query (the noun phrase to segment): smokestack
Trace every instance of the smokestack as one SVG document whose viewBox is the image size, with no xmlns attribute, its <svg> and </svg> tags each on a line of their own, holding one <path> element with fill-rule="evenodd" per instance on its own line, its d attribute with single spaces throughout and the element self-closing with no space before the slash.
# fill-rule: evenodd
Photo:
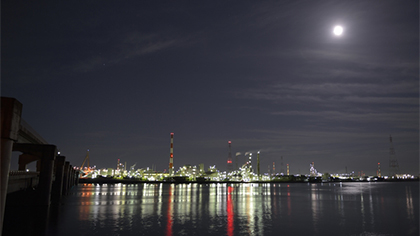
<svg viewBox="0 0 420 236">
<path fill-rule="evenodd" d="M 271 174 L 275 175 L 275 162 L 273 162 L 273 173 Z"/>
<path fill-rule="evenodd" d="M 257 174 L 259 181 L 260 179 L 260 151 L 258 151 L 257 154 Z"/>
<path fill-rule="evenodd" d="M 287 164 L 287 174 L 289 177 L 289 164 Z"/>
<path fill-rule="evenodd" d="M 174 170 L 173 165 L 173 141 L 174 133 L 171 133 L 171 138 L 170 153 L 169 171 L 169 175 L 172 176 L 173 176 L 173 168 Z"/>
<path fill-rule="evenodd" d="M 250 153 L 249 156 L 249 163 L 248 161 L 249 164 L 250 172 L 253 172 L 252 165 L 252 153 Z"/>
<path fill-rule="evenodd" d="M 280 174 L 284 175 L 283 159 L 282 155 L 281 157 L 280 170 Z"/>
</svg>

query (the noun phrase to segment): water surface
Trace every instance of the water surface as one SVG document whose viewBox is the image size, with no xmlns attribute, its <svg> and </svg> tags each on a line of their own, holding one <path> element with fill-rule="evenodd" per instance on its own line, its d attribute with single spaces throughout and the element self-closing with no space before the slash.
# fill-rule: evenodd
<svg viewBox="0 0 420 236">
<path fill-rule="evenodd" d="M 380 183 L 372 182 L 368 183 L 264 184 L 144 184 L 80 185 L 74 188 L 69 196 L 65 197 L 59 207 L 51 207 L 44 235 L 219 235 L 386 235 L 419 235 L 419 182 L 389 183 Z"/>
</svg>

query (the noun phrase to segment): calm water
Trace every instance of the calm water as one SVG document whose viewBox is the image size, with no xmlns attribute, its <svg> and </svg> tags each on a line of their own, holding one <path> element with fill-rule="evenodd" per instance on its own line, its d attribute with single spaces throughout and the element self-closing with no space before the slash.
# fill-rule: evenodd
<svg viewBox="0 0 420 236">
<path fill-rule="evenodd" d="M 371 183 L 263 184 L 190 184 L 80 185 L 74 188 L 69 196 L 65 197 L 59 207 L 53 207 L 46 215 L 49 220 L 44 224 L 44 228 L 35 234 L 54 235 L 401 235 L 419 235 L 419 182 L 407 182 L 405 183 Z M 17 232 L 8 232 L 12 235 Z M 42 214 L 37 218 L 42 219 Z M 24 231 L 28 235 L 28 230 Z"/>
</svg>

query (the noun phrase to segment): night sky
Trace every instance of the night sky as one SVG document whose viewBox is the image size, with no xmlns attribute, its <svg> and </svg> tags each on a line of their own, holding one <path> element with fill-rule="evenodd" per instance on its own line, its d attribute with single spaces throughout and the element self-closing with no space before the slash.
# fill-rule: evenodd
<svg viewBox="0 0 420 236">
<path fill-rule="evenodd" d="M 309 164 L 314 161 L 317 171 L 333 173 L 351 171 L 375 174 L 380 161 L 383 175 L 388 173 L 389 151 L 391 134 L 401 173 L 419 174 L 419 2 L 414 0 L 400 1 L 330 1 L 51 1 L 1 1 L 1 95 L 18 99 L 23 105 L 23 119 L 49 142 L 56 145 L 72 165 L 81 165 L 89 148 L 91 164 L 99 168 L 116 166 L 118 157 L 129 166 L 136 163 L 136 168 L 156 167 L 160 172 L 168 168 L 170 148 L 170 133 L 174 132 L 174 169 L 186 164 L 196 165 L 203 163 L 225 171 L 228 154 L 228 141 L 232 140 L 232 158 L 238 151 L 240 166 L 246 161 L 244 153 L 261 150 L 261 169 L 264 173 L 275 162 L 277 171 L 281 169 L 280 160 L 283 155 L 284 171 L 289 163 L 291 174 L 309 174 Z M 339 37 L 333 34 L 334 25 L 341 25 L 345 30 Z M 11 167 L 17 166 L 17 158 L 13 158 Z"/>
</svg>

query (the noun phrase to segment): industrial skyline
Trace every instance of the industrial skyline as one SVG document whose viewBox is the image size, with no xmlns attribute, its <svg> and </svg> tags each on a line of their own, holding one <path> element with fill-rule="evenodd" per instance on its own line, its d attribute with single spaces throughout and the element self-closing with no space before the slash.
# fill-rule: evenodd
<svg viewBox="0 0 420 236">
<path fill-rule="evenodd" d="M 364 176 L 366 175 L 375 176 L 372 172 L 375 173 L 370 169 L 367 170 L 355 169 L 348 171 L 346 165 L 345 172 L 338 172 L 318 171 L 315 167 L 314 161 L 311 162 L 308 169 L 303 169 L 302 173 L 300 169 L 298 171 L 290 172 L 290 165 L 286 163 L 286 172 L 283 168 L 283 156 L 280 157 L 281 165 L 280 170 L 276 172 L 275 166 L 275 162 L 273 162 L 272 166 L 268 165 L 268 171 L 266 172 L 261 171 L 260 164 L 260 151 L 257 151 L 256 161 L 257 165 L 256 170 L 252 165 L 252 152 L 247 152 L 241 155 L 241 153 L 237 153 L 236 157 L 241 156 L 244 157 L 240 161 L 236 158 L 236 162 L 233 163 L 231 156 L 231 147 L 232 141 L 228 140 L 228 155 L 226 168 L 218 167 L 210 164 L 209 168 L 221 173 L 235 173 L 239 170 L 242 170 L 248 168 L 250 173 L 256 174 L 258 176 L 269 175 L 267 176 L 283 175 L 287 176 L 292 175 L 305 175 L 314 177 L 317 176 L 322 176 L 323 173 L 330 174 L 348 176 Z M 170 155 L 168 169 L 157 169 L 154 163 L 152 167 L 139 165 L 139 168 L 159 173 L 166 173 L 170 176 L 179 175 L 179 170 L 180 172 L 184 166 L 200 166 L 201 171 L 205 171 L 205 167 L 203 163 L 180 163 L 177 169 L 174 165 L 174 133 L 170 133 Z M 401 176 L 406 174 L 416 176 L 417 173 L 400 172 L 398 165 L 398 161 L 396 157 L 392 142 L 392 136 L 389 137 L 390 142 L 389 155 L 389 167 L 387 176 Z M 115 170 L 121 169 L 127 171 L 133 168 L 127 168 L 127 163 L 124 164 L 120 163 L 120 159 L 117 159 L 117 167 Z M 380 165 L 378 161 L 376 171 L 376 176 L 383 177 L 382 176 Z M 87 154 L 80 168 L 83 169 L 85 162 L 89 162 L 89 150 L 87 150 Z M 104 169 L 108 172 L 109 168 L 103 166 L 94 169 Z M 89 172 L 91 166 L 88 164 L 85 169 Z M 232 168 L 235 163 L 236 168 Z M 136 166 L 136 162 L 132 167 Z"/>
<path fill-rule="evenodd" d="M 109 1 L 76 3 L 72 2 L 47 3 L 14 1 L 2 1 L 2 50 L 1 95 L 18 99 L 24 106 L 22 117 L 47 141 L 55 144 L 70 163 L 82 163 L 88 148 L 91 162 L 104 167 L 115 166 L 116 160 L 163 170 L 168 168 L 168 133 L 175 133 L 173 165 L 202 163 L 206 166 L 214 165 L 225 171 L 229 157 L 227 141 L 231 141 L 232 169 L 246 160 L 245 153 L 253 153 L 254 160 L 260 150 L 260 171 L 279 170 L 286 172 L 289 163 L 291 173 L 304 173 L 314 161 L 320 172 L 341 173 L 352 170 L 375 174 L 379 162 L 383 176 L 389 173 L 390 147 L 389 138 L 391 134 L 396 158 L 399 172 L 419 173 L 419 1 L 349 1 L 320 0 L 316 1 L 265 2 L 223 1 L 199 2 L 178 2 Z M 13 153 L 12 168 L 16 165 L 18 153 Z"/>
</svg>

